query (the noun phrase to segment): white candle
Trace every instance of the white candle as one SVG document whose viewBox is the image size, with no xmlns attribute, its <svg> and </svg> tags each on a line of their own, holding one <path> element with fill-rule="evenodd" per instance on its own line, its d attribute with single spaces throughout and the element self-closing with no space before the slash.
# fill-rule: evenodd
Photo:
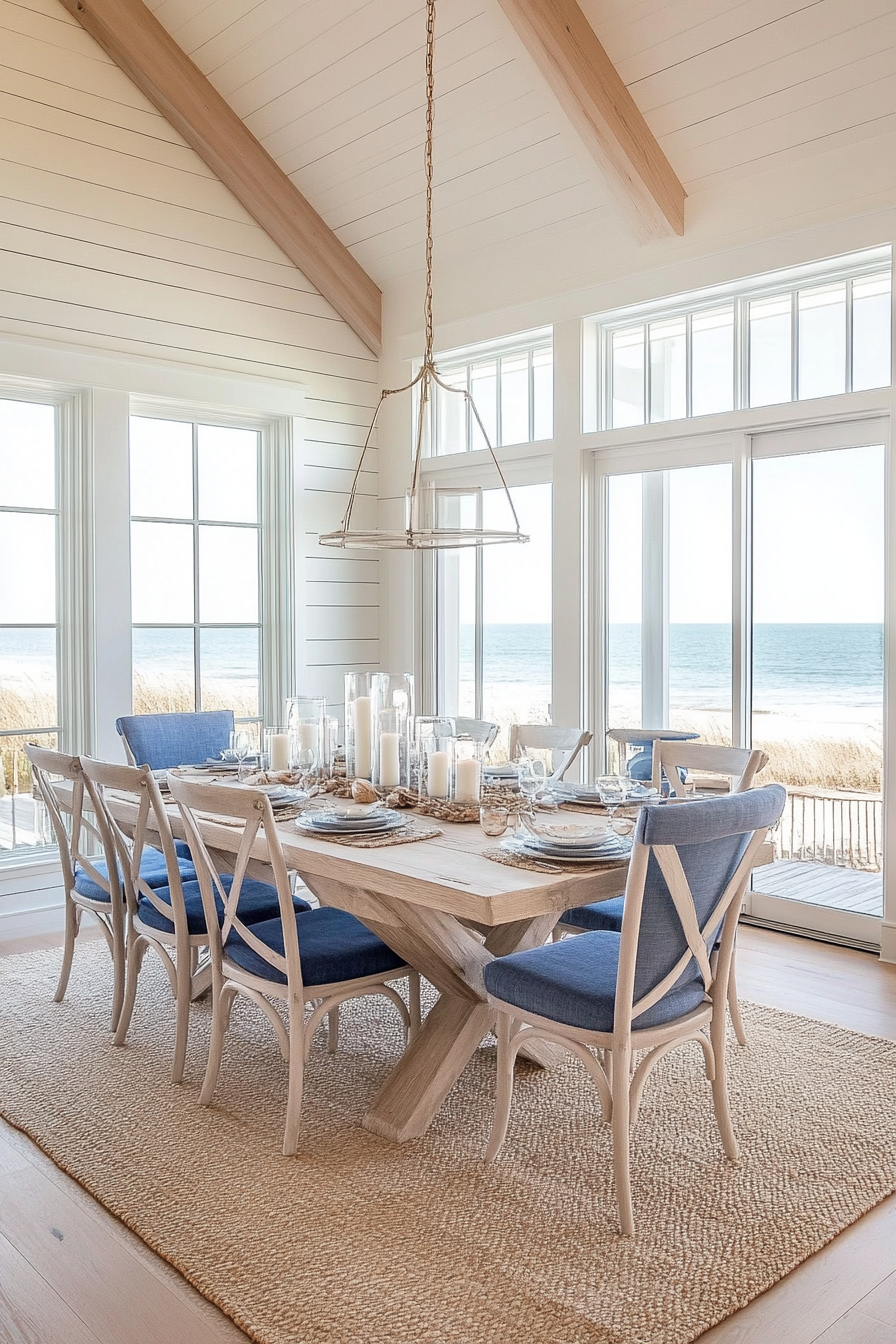
<svg viewBox="0 0 896 1344">
<path fill-rule="evenodd" d="M 480 762 L 471 758 L 457 761 L 455 773 L 455 794 L 457 802 L 478 802 L 480 793 Z"/>
<path fill-rule="evenodd" d="M 449 753 L 444 751 L 432 751 L 428 757 L 428 769 L 427 792 L 429 796 L 439 798 L 447 798 L 449 791 Z"/>
<path fill-rule="evenodd" d="M 317 724 L 308 722 L 300 722 L 297 727 L 296 734 L 297 744 L 299 751 L 315 751 L 317 747 Z"/>
<path fill-rule="evenodd" d="M 371 771 L 372 726 L 371 703 L 370 697 L 357 697 L 354 702 L 355 756 L 355 776 L 364 779 L 370 779 Z"/>
<path fill-rule="evenodd" d="M 387 788 L 398 786 L 400 781 L 400 768 L 399 733 L 383 732 L 380 736 L 380 777 L 379 782 L 382 787 Z"/>
<path fill-rule="evenodd" d="M 275 771 L 287 771 L 289 766 L 288 743 L 288 734 L 271 734 L 270 741 L 270 770 Z"/>
</svg>

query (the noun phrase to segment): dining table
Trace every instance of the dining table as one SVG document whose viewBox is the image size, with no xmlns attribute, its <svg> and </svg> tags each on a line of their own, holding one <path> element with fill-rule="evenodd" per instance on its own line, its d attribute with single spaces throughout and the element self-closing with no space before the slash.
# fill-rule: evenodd
<svg viewBox="0 0 896 1344">
<path fill-rule="evenodd" d="M 494 958 L 543 944 L 568 908 L 618 896 L 626 886 L 627 860 L 615 860 L 589 870 L 534 871 L 497 862 L 486 856 L 499 842 L 484 835 L 479 825 L 439 820 L 435 836 L 414 842 L 364 849 L 301 832 L 291 820 L 277 826 L 287 864 L 321 904 L 346 910 L 359 919 L 432 984 L 439 995 L 420 1028 L 368 1107 L 362 1122 L 367 1129 L 399 1144 L 424 1134 L 469 1060 L 495 1024 L 495 1010 L 489 1005 L 482 972 Z M 221 872 L 231 870 L 241 832 L 209 816 L 199 818 L 203 838 Z M 124 829 L 137 818 L 137 801 L 127 795 L 106 793 L 109 809 Z M 561 1056 L 557 1045 L 532 1042 L 526 1056 L 541 1067 L 552 1067 Z M 252 851 L 249 873 L 263 880 L 270 875 L 266 843 L 259 838 Z M 176 805 L 167 806 L 173 834 L 184 839 L 186 833 Z"/>
</svg>

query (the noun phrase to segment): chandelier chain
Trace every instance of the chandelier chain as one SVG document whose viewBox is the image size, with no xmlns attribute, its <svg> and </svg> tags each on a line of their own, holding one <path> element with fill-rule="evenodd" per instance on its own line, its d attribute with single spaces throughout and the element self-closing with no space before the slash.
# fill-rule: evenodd
<svg viewBox="0 0 896 1344">
<path fill-rule="evenodd" d="M 433 240 L 432 236 L 434 88 L 435 0 L 427 0 L 426 96 L 426 134 L 424 155 L 426 188 L 426 273 L 425 306 L 425 363 L 431 365 L 433 361 Z"/>
</svg>

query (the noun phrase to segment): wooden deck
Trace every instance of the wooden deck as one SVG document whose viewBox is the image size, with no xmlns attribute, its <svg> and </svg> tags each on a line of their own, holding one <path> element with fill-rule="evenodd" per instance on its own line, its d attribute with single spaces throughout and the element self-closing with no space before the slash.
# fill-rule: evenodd
<svg viewBox="0 0 896 1344">
<path fill-rule="evenodd" d="M 881 917 L 883 911 L 883 879 L 881 873 L 867 872 L 813 862 L 794 860 L 781 860 L 756 869 L 753 874 L 753 889 L 769 896 L 778 896 L 819 906 Z"/>
</svg>

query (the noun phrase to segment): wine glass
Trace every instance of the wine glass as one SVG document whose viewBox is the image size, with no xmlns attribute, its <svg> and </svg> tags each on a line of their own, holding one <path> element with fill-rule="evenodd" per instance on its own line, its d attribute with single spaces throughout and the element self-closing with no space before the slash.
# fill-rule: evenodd
<svg viewBox="0 0 896 1344">
<path fill-rule="evenodd" d="M 230 733 L 229 742 L 230 758 L 237 761 L 237 781 L 243 781 L 245 762 L 251 748 L 251 740 L 249 732 L 245 730 L 237 730 Z"/>
<path fill-rule="evenodd" d="M 546 769 L 543 761 L 526 757 L 522 757 L 519 763 L 518 785 L 521 792 L 527 800 L 529 804 L 528 810 L 534 813 L 535 799 L 544 786 L 546 778 Z"/>
<path fill-rule="evenodd" d="M 607 775 L 599 777 L 596 782 L 601 801 L 606 808 L 608 815 L 611 829 L 615 829 L 613 821 L 614 814 L 627 798 L 630 781 L 623 775 Z"/>
</svg>

